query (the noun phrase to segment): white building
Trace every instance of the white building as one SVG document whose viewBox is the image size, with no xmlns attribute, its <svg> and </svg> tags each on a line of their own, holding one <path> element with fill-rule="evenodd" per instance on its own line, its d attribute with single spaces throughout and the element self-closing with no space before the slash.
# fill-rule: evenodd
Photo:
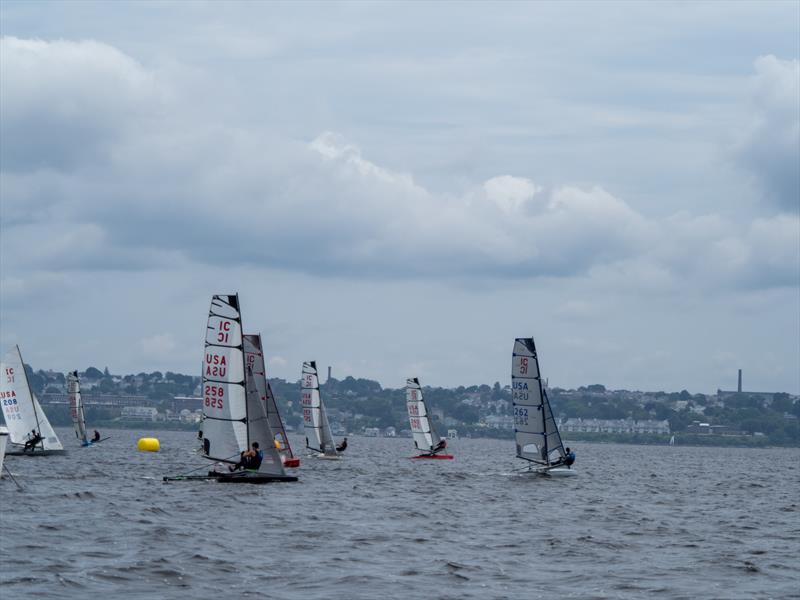
<svg viewBox="0 0 800 600">
<path fill-rule="evenodd" d="M 570 418 L 560 424 L 560 428 L 562 432 L 618 433 L 639 434 L 670 434 L 669 422 L 666 420 L 649 420 L 617 419 L 613 420 Z"/>
<path fill-rule="evenodd" d="M 124 420 L 148 421 L 152 421 L 156 420 L 158 413 L 157 408 L 137 406 L 127 406 L 122 408 L 122 412 L 121 415 Z"/>
</svg>

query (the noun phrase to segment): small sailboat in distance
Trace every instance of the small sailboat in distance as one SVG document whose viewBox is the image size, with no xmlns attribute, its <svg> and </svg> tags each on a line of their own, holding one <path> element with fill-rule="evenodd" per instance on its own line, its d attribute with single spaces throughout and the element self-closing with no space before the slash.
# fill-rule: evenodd
<svg viewBox="0 0 800 600">
<path fill-rule="evenodd" d="M 248 367 L 248 377 L 252 375 L 256 389 L 265 406 L 270 427 L 275 437 L 274 443 L 285 468 L 295 468 L 300 466 L 300 459 L 294 455 L 270 385 L 266 376 L 262 342 L 260 334 L 245 334 L 243 339 L 246 363 Z"/>
<path fill-rule="evenodd" d="M 68 393 L 70 406 L 70 412 L 74 427 L 76 436 L 81 443 L 81 447 L 87 447 L 110 438 L 100 438 L 99 433 L 95 432 L 97 434 L 91 439 L 87 436 L 84 407 L 80 389 L 80 384 L 77 370 L 72 372 L 68 373 L 67 378 Z"/>
<path fill-rule="evenodd" d="M 516 338 L 512 354 L 512 393 L 516 447 L 516 456 L 529 462 L 529 470 L 543 475 L 558 476 L 571 476 L 576 473 L 567 466 L 567 455 L 541 379 L 538 359 L 533 338 Z"/>
<path fill-rule="evenodd" d="M 43 411 L 41 405 L 31 389 L 19 348 L 16 346 L 0 360 L 0 400 L 2 404 L 5 421 L 9 431 L 9 445 L 7 455 L 41 456 L 66 453 L 61 443 Z"/>
<path fill-rule="evenodd" d="M 675 437 L 676 436 L 672 435 L 669 441 L 669 446 L 674 446 L 675 444 Z"/>
<path fill-rule="evenodd" d="M 344 443 L 337 448 L 333 439 L 332 432 L 320 393 L 318 373 L 315 361 L 303 362 L 301 385 L 301 404 L 303 413 L 306 436 L 306 448 L 312 452 L 311 457 L 333 460 L 341 459 L 339 448 L 343 449 Z"/>
<path fill-rule="evenodd" d="M 435 430 L 428 410 L 418 378 L 407 379 L 406 388 L 407 407 L 415 448 L 422 453 L 410 458 L 415 459 L 453 459 L 454 457 L 446 451 L 447 441 L 439 436 Z"/>
<path fill-rule="evenodd" d="M 217 467 L 204 475 L 183 475 L 164 477 L 164 481 L 213 480 L 223 483 L 244 483 L 259 484 L 272 482 L 297 481 L 297 477 L 286 475 L 274 443 L 274 435 L 270 428 L 264 404 L 255 386 L 252 373 L 248 376 L 245 361 L 238 295 L 213 295 L 209 312 L 206 331 L 202 381 L 203 391 L 203 410 L 202 433 L 203 458 L 217 463 Z M 253 457 L 246 457 L 249 452 L 253 453 Z"/>
</svg>

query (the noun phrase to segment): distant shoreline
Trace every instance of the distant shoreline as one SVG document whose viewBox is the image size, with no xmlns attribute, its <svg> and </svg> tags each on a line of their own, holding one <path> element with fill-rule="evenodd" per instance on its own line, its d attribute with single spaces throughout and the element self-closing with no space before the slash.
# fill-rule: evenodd
<svg viewBox="0 0 800 600">
<path fill-rule="evenodd" d="M 691 434 L 675 434 L 675 436 L 675 447 L 730 447 L 753 448 L 800 448 L 798 444 L 771 444 L 768 437 Z M 609 433 L 570 432 L 561 436 L 565 443 L 582 442 L 607 443 L 654 446 L 668 446 L 671 435 L 639 434 L 630 435 Z M 196 432 L 201 428 L 200 424 L 153 421 L 104 421 L 93 423 L 92 428 L 103 429 L 170 431 Z M 484 431 L 484 436 L 473 430 L 470 436 L 460 436 L 464 439 L 503 439 L 512 440 L 511 432 L 507 430 Z M 351 432 L 347 436 L 363 436 L 363 434 Z M 294 430 L 290 435 L 302 435 Z"/>
</svg>

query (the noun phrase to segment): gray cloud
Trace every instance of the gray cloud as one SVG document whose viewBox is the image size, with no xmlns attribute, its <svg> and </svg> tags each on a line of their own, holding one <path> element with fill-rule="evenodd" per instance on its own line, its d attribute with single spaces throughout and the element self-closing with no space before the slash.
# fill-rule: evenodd
<svg viewBox="0 0 800 600">
<path fill-rule="evenodd" d="M 752 86 L 752 118 L 736 151 L 740 162 L 754 174 L 769 199 L 783 210 L 800 213 L 800 63 L 797 59 L 785 61 L 771 55 L 761 57 L 755 61 L 756 74 Z"/>
</svg>

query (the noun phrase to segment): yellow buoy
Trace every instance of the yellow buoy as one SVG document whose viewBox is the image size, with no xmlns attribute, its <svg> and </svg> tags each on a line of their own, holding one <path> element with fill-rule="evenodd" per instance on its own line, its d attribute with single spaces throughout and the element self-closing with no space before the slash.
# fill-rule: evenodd
<svg viewBox="0 0 800 600">
<path fill-rule="evenodd" d="M 156 438 L 140 438 L 137 443 L 137 447 L 140 452 L 158 452 L 160 449 L 160 441 Z"/>
</svg>

